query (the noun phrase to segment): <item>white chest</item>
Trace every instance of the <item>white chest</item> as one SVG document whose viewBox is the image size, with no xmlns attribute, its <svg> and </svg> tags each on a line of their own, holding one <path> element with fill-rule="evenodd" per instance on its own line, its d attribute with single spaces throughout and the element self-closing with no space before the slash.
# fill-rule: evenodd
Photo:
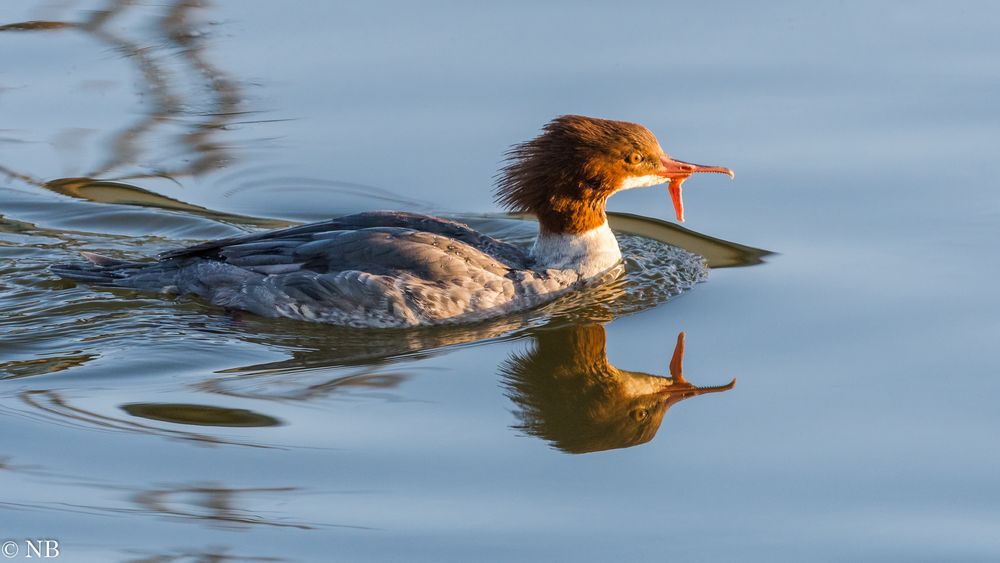
<svg viewBox="0 0 1000 563">
<path fill-rule="evenodd" d="M 616 238 L 606 222 L 599 227 L 582 233 L 572 234 L 539 234 L 531 251 L 537 269 L 547 269 L 572 270 L 587 278 L 602 274 L 619 263 L 622 257 Z"/>
</svg>

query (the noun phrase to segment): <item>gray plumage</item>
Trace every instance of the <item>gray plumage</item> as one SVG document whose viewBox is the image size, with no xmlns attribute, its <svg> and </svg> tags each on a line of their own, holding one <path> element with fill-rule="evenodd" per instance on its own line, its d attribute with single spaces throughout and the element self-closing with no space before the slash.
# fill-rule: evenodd
<svg viewBox="0 0 1000 563">
<path fill-rule="evenodd" d="M 423 215 L 398 212 L 368 212 L 316 223 L 214 241 L 164 253 L 154 262 L 130 262 L 84 253 L 90 263 L 53 266 L 53 271 L 63 277 L 105 286 L 195 294 L 223 307 L 250 311 L 260 315 L 365 327 L 406 327 L 476 321 L 535 306 L 555 298 L 583 282 L 579 273 L 569 270 L 532 270 L 532 260 L 524 250 L 484 235 L 460 223 Z"/>
</svg>

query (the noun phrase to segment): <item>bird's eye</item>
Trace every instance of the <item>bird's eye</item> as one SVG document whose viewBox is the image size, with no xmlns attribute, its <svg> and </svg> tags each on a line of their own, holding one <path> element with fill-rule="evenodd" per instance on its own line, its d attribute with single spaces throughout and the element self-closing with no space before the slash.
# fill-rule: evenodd
<svg viewBox="0 0 1000 563">
<path fill-rule="evenodd" d="M 648 410 L 643 408 L 639 408 L 632 412 L 632 415 L 636 422 L 640 422 L 644 420 L 648 415 Z"/>
<path fill-rule="evenodd" d="M 641 154 L 635 152 L 630 154 L 626 157 L 626 161 L 630 164 L 635 165 L 639 164 L 642 160 Z"/>
</svg>

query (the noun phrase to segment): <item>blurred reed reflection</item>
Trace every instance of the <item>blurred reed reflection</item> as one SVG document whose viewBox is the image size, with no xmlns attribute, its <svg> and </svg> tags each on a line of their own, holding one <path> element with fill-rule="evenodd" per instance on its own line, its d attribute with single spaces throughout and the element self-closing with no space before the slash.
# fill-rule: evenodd
<svg viewBox="0 0 1000 563">
<path fill-rule="evenodd" d="M 669 369 L 670 378 L 619 369 L 609 363 L 606 353 L 604 327 L 597 324 L 569 326 L 554 330 L 539 330 L 534 333 L 535 343 L 528 353 L 516 353 L 500 368 L 508 396 L 517 406 L 516 414 L 520 421 L 516 428 L 547 441 L 555 448 L 570 453 L 583 453 L 630 447 L 648 442 L 656 435 L 665 414 L 672 405 L 691 397 L 730 390 L 735 386 L 735 379 L 722 386 L 699 387 L 687 381 L 683 374 L 685 333 L 679 333 Z"/>
<path fill-rule="evenodd" d="M 257 562 L 277 562 L 290 560 L 282 557 L 262 556 L 254 556 L 233 552 L 233 548 L 226 546 L 207 546 L 202 548 L 193 548 L 187 547 L 174 549 L 164 553 L 149 553 L 143 552 L 136 554 L 134 558 L 127 559 L 125 563 L 180 563 L 184 562 L 197 563 Z"/>
<path fill-rule="evenodd" d="M 277 426 L 283 424 L 279 419 L 245 409 L 227 408 L 208 405 L 179 403 L 133 403 L 122 405 L 120 408 L 132 416 L 177 424 L 202 426 L 241 427 L 258 427 Z"/>
<path fill-rule="evenodd" d="M 269 516 L 261 510 L 262 497 L 282 497 L 302 493 L 295 487 L 239 488 L 210 483 L 200 484 L 185 484 L 148 489 L 137 492 L 131 499 L 143 511 L 166 518 L 204 523 L 215 526 L 240 528 L 250 526 L 262 526 L 308 530 L 319 525 L 293 521 L 277 515 Z"/>
<path fill-rule="evenodd" d="M 102 412 L 97 408 L 77 404 L 63 392 L 45 389 L 23 391 L 18 396 L 22 404 L 30 409 L 32 415 L 61 425 L 115 432 L 137 433 L 184 441 L 207 446 L 232 445 L 260 448 L 281 447 L 226 436 L 219 433 L 198 432 L 173 428 L 167 425 L 138 422 L 129 417 L 121 417 L 111 412 Z M 281 425 L 281 419 L 245 409 L 237 409 L 194 404 L 146 403 L 133 403 L 119 407 L 131 416 L 159 422 L 207 427 L 267 427 Z"/>
<path fill-rule="evenodd" d="M 271 229 L 290 226 L 291 222 L 279 220 L 220 212 L 165 196 L 128 183 L 81 177 L 60 178 L 44 182 L 41 186 L 56 193 L 82 200 L 99 203 L 136 206 L 153 209 L 161 209 L 183 213 L 243 227 L 251 227 Z"/>
<path fill-rule="evenodd" d="M 112 0 L 98 10 L 89 10 L 73 21 L 29 21 L 0 24 L 0 34 L 47 33 L 82 33 L 103 50 L 112 50 L 133 68 L 134 96 L 140 111 L 121 112 L 129 121 L 116 128 L 113 121 L 97 130 L 66 127 L 54 133 L 53 147 L 60 148 L 61 167 L 74 169 L 74 177 L 52 179 L 50 168 L 30 171 L 0 155 L 0 175 L 63 195 L 95 202 L 156 207 L 222 219 L 216 212 L 163 196 L 142 187 L 125 184 L 124 179 L 155 185 L 165 180 L 181 186 L 183 178 L 225 172 L 210 183 L 227 197 L 243 192 L 280 189 L 284 194 L 317 192 L 364 199 L 384 206 L 429 209 L 430 203 L 367 184 L 281 173 L 275 165 L 241 162 L 246 150 L 274 149 L 274 136 L 250 137 L 225 133 L 251 126 L 289 120 L 281 118 L 262 119 L 260 109 L 250 108 L 244 92 L 248 79 L 231 75 L 208 57 L 212 35 L 201 15 L 209 4 L 200 0 L 175 0 L 162 6 L 146 5 L 127 0 Z M 236 216 L 238 225 L 272 228 L 287 225 L 281 221 Z M 97 152 L 96 161 L 83 167 L 73 164 L 84 147 Z M 90 133 L 101 135 L 100 142 L 83 142 Z M 3 137 L 4 142 L 23 143 L 26 139 Z"/>
<path fill-rule="evenodd" d="M 175 0 L 140 25 L 129 25 L 130 33 L 152 31 L 152 37 L 131 38 L 113 24 L 127 18 L 145 15 L 146 7 L 129 0 L 111 0 L 102 9 L 83 12 L 86 16 L 74 21 L 37 21 L 15 22 L 0 25 L 0 33 L 53 32 L 76 32 L 85 34 L 106 49 L 111 49 L 133 65 L 140 85 L 136 92 L 145 110 L 101 144 L 109 148 L 99 162 L 89 167 L 84 176 L 104 179 L 149 178 L 158 177 L 173 178 L 201 174 L 221 168 L 236 157 L 230 146 L 219 139 L 219 133 L 238 123 L 247 123 L 240 83 L 211 63 L 205 54 L 205 34 L 194 13 L 206 5 L 200 0 Z M 36 174 L 0 164 L 0 172 L 38 186 L 46 185 Z M 180 145 L 182 154 L 178 157 L 175 150 L 150 150 L 168 144 Z"/>
</svg>

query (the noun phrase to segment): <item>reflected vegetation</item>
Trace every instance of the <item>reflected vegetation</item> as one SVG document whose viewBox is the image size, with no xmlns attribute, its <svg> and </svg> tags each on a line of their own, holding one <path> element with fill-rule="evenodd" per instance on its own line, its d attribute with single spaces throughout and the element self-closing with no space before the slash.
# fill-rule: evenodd
<svg viewBox="0 0 1000 563">
<path fill-rule="evenodd" d="M 751 266 L 763 263 L 765 257 L 774 254 L 770 251 L 752 247 L 702 234 L 664 220 L 627 213 L 608 212 L 608 224 L 617 232 L 632 234 L 652 239 L 684 249 L 704 257 L 709 267 L 715 269 Z"/>
<path fill-rule="evenodd" d="M 33 416 L 48 419 L 57 424 L 99 429 L 105 431 L 138 433 L 186 441 L 202 445 L 234 445 L 261 448 L 276 447 L 265 444 L 227 438 L 223 436 L 163 427 L 114 416 L 76 405 L 61 392 L 53 390 L 29 390 L 19 394 L 19 398 L 24 405 L 30 407 Z M 246 427 L 275 426 L 281 423 L 278 419 L 270 416 L 240 409 L 230 409 L 201 405 L 170 405 L 140 404 L 121 407 L 131 415 L 157 421 L 204 426 L 241 426 Z M 226 424 L 226 420 L 240 423 Z"/>
<path fill-rule="evenodd" d="M 92 202 L 119 205 L 131 205 L 149 208 L 155 208 L 191 214 L 232 224 L 269 229 L 291 226 L 291 222 L 274 219 L 263 218 L 219 212 L 171 198 L 143 188 L 122 182 L 81 178 L 63 178 L 44 182 L 42 186 L 56 193 Z"/>
<path fill-rule="evenodd" d="M 685 333 L 679 333 L 669 369 L 670 378 L 619 369 L 609 363 L 605 348 L 605 331 L 602 325 L 591 324 L 536 331 L 534 344 L 530 351 L 513 355 L 500 369 L 510 399 L 517 405 L 516 414 L 520 421 L 516 428 L 546 441 L 559 450 L 576 454 L 636 446 L 650 441 L 656 434 L 669 407 L 683 400 L 703 394 L 727 391 L 735 387 L 735 379 L 723 386 L 699 387 L 687 381 L 683 374 Z"/>
<path fill-rule="evenodd" d="M 10 23 L 0 26 L 0 32 L 79 32 L 87 35 L 104 47 L 112 49 L 133 65 L 142 85 L 139 94 L 147 110 L 110 137 L 107 157 L 86 173 L 87 177 L 111 179 L 166 177 L 171 178 L 199 174 L 218 169 L 235 158 L 230 149 L 217 138 L 219 133 L 251 113 L 241 109 L 242 92 L 239 83 L 209 62 L 204 53 L 204 35 L 195 22 L 193 12 L 205 6 L 201 0 L 174 0 L 148 27 L 156 31 L 156 41 L 134 41 L 116 31 L 111 23 L 131 15 L 137 4 L 129 0 L 111 0 L 102 9 L 87 11 L 83 19 L 76 21 L 35 21 Z M 155 144 L 154 136 L 164 134 L 180 142 L 190 158 L 181 159 L 183 164 L 146 167 L 146 171 L 137 171 L 133 165 L 149 158 L 146 144 Z M 0 169 L 9 175 L 39 186 L 46 186 L 37 176 L 5 166 Z M 183 66 L 178 69 L 163 62 L 172 59 L 171 54 L 183 60 Z M 184 91 L 187 86 L 197 97 Z"/>
<path fill-rule="evenodd" d="M 333 376 L 310 370 L 291 373 L 283 370 L 259 372 L 251 375 L 232 377 L 219 377 L 208 379 L 197 384 L 196 388 L 200 391 L 237 398 L 270 401 L 310 401 L 340 393 L 364 394 L 370 397 L 374 395 L 385 396 L 384 392 L 400 385 L 409 376 L 403 373 L 387 372 L 372 367 L 361 369 L 354 373 Z"/>
<path fill-rule="evenodd" d="M 179 548 L 163 553 L 152 554 L 143 552 L 134 554 L 135 558 L 126 559 L 126 563 L 179 563 L 183 562 L 198 563 L 256 562 L 270 562 L 289 561 L 285 558 L 265 556 L 254 556 L 232 551 L 231 547 L 207 546 L 200 549 L 193 549 L 189 547 Z"/>
<path fill-rule="evenodd" d="M 154 420 L 179 424 L 203 426 L 242 427 L 263 427 L 280 425 L 281 421 L 276 418 L 244 409 L 225 408 L 207 405 L 171 403 L 134 403 L 123 405 L 120 408 L 132 416 Z"/>
<path fill-rule="evenodd" d="M 0 472 L 7 472 L 41 477 L 51 478 L 59 476 L 49 472 L 42 466 L 35 464 L 22 464 L 15 462 L 13 456 L 3 455 L 0 458 Z"/>
<path fill-rule="evenodd" d="M 5 362 L 0 362 L 0 380 L 11 379 L 41 375 L 58 372 L 81 366 L 99 357 L 97 354 L 83 353 L 40 357 L 28 360 L 13 360 Z"/>
<path fill-rule="evenodd" d="M 221 527 L 265 526 L 282 528 L 313 529 L 316 525 L 270 517 L 261 513 L 260 509 L 241 508 L 241 506 L 260 506 L 261 499 L 257 498 L 252 503 L 249 498 L 266 496 L 285 496 L 299 491 L 294 487 L 252 488 L 236 488 L 213 484 L 196 485 L 192 484 L 150 489 L 136 493 L 132 500 L 143 510 L 163 517 L 188 521 L 198 521 Z"/>
<path fill-rule="evenodd" d="M 307 521 L 287 516 L 287 504 L 308 495 L 358 494 L 356 490 L 333 491 L 329 490 L 309 491 L 293 486 L 241 487 L 206 481 L 133 485 L 104 476 L 92 478 L 82 476 L 72 468 L 50 469 L 39 465 L 16 463 L 12 457 L 0 456 L 0 472 L 17 476 L 22 480 L 46 483 L 43 497 L 53 499 L 48 501 L 37 500 L 30 504 L 16 502 L 0 501 L 0 507 L 13 510 L 29 509 L 68 513 L 85 514 L 90 516 L 131 517 L 147 516 L 196 525 L 206 524 L 210 526 L 234 530 L 243 530 L 259 527 L 311 530 L 322 528 L 370 529 L 363 526 Z M 58 493 L 66 488 L 75 489 L 89 489 L 105 492 L 107 501 L 99 504 L 68 502 Z"/>
<path fill-rule="evenodd" d="M 102 9 L 85 11 L 86 16 L 74 21 L 25 21 L 0 25 L 0 33 L 53 32 L 86 34 L 104 49 L 111 49 L 133 66 L 137 98 L 143 107 L 136 117 L 101 141 L 104 157 L 77 177 L 50 179 L 49 171 L 21 170 L 13 163 L 0 160 L 0 175 L 60 194 L 89 201 L 169 209 L 254 227 L 273 228 L 289 225 L 284 221 L 224 214 L 161 195 L 123 181 L 165 179 L 181 186 L 181 178 L 222 172 L 241 159 L 241 148 L 264 149 L 273 138 L 238 142 L 224 139 L 224 133 L 242 126 L 285 121 L 259 118 L 260 109 L 248 109 L 242 81 L 229 75 L 211 61 L 206 52 L 211 34 L 205 30 L 211 25 L 197 19 L 208 4 L 201 0 L 173 0 L 149 17 L 144 26 L 129 25 L 129 29 L 149 29 L 155 36 L 132 40 L 114 26 L 118 22 L 150 13 L 149 8 L 129 0 L 110 0 Z M 323 178 L 311 178 L 294 175 L 274 175 L 274 168 L 243 167 L 221 178 L 219 186 L 225 196 L 279 186 L 284 193 L 320 192 L 365 198 L 382 204 L 428 210 L 431 204 L 375 186 Z M 77 147 L 84 131 L 68 127 L 57 134 L 67 148 Z M 21 142 L 17 138 L 3 139 L 8 142 Z"/>
</svg>

